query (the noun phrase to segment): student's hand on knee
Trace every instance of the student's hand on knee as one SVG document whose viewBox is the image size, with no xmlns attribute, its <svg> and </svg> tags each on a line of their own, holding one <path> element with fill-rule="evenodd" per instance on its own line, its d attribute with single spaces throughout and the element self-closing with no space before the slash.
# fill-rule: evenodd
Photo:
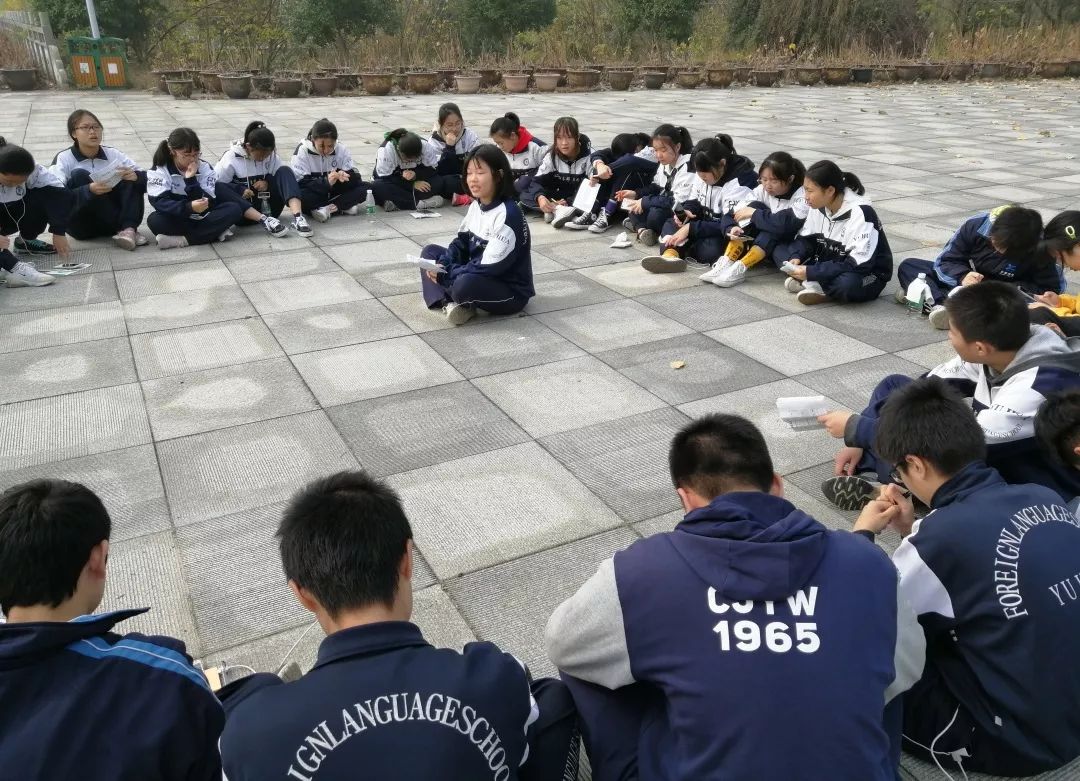
<svg viewBox="0 0 1080 781">
<path fill-rule="evenodd" d="M 1037 303 L 1030 306 L 1034 308 L 1040 305 L 1053 308 L 1059 307 L 1061 304 L 1059 295 L 1051 291 L 1048 291 L 1034 297 Z"/>
<path fill-rule="evenodd" d="M 829 434 L 835 438 L 843 438 L 846 426 L 853 413 L 845 411 L 831 411 L 817 417 L 818 422 L 822 423 Z"/>
<path fill-rule="evenodd" d="M 209 203 L 208 199 L 204 197 L 205 198 L 198 199 L 191 202 L 191 208 L 194 213 L 204 213 L 209 207 Z"/>
<path fill-rule="evenodd" d="M 671 235 L 666 239 L 665 244 L 668 247 L 676 247 L 686 242 L 689 236 L 689 225 L 685 225 Z"/>
<path fill-rule="evenodd" d="M 416 181 L 413 188 L 419 192 L 425 193 L 431 191 L 431 184 L 426 181 Z"/>
<path fill-rule="evenodd" d="M 636 199 L 637 196 L 635 191 L 622 189 L 618 191 L 614 194 L 614 200 L 621 201 L 628 198 L 632 199 Z"/>
<path fill-rule="evenodd" d="M 112 191 L 113 187 L 103 182 L 92 182 L 89 186 L 89 191 L 95 195 L 101 195 L 106 194 Z"/>
<path fill-rule="evenodd" d="M 71 249 L 70 244 L 66 236 L 53 234 L 52 238 L 52 242 L 58 254 L 63 257 L 68 257 L 71 253 Z"/>
<path fill-rule="evenodd" d="M 862 459 L 864 452 L 862 448 L 848 447 L 844 447 L 838 453 L 834 460 L 834 474 L 837 476 L 854 474 L 858 464 Z"/>
<path fill-rule="evenodd" d="M 747 219 L 751 219 L 756 209 L 749 207 L 745 207 L 736 211 L 733 214 L 734 219 L 740 222 Z M 741 227 L 740 232 L 741 234 Z"/>
<path fill-rule="evenodd" d="M 553 202 L 545 196 L 539 196 L 537 199 L 537 205 L 543 213 L 549 213 L 555 211 L 555 206 Z"/>
<path fill-rule="evenodd" d="M 797 267 L 791 270 L 790 275 L 791 277 L 804 282 L 807 278 L 807 270 L 805 266 L 798 265 Z"/>
<path fill-rule="evenodd" d="M 636 214 L 643 214 L 643 208 L 641 199 L 637 199 L 630 203 L 627 210 L 631 213 Z"/>
</svg>

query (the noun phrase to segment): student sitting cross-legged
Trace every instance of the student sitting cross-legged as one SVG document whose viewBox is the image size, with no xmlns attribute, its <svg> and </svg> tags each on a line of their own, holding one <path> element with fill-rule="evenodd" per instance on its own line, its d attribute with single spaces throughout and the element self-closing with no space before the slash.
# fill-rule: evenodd
<svg viewBox="0 0 1080 781">
<path fill-rule="evenodd" d="M 493 314 L 513 314 L 522 310 L 534 293 L 531 260 L 531 239 L 528 225 L 517 202 L 512 170 L 505 154 L 492 144 L 484 144 L 475 148 L 466 159 L 464 176 L 467 188 L 473 200 L 459 228 L 458 235 L 448 247 L 433 244 L 423 247 L 421 257 L 438 262 L 441 271 L 427 270 L 420 272 L 424 298 L 429 309 L 442 308 L 452 324 L 464 324 L 480 310 Z"/>
<path fill-rule="evenodd" d="M 850 532 L 829 530 L 784 499 L 764 438 L 748 420 L 732 415 L 713 415 L 688 424 L 673 440 L 670 451 L 671 476 L 687 516 L 673 531 L 646 537 L 606 561 L 578 592 L 555 610 L 545 630 L 548 653 L 574 694 L 595 779 L 692 779 L 702 781 L 729 779 L 829 779 L 833 781 L 895 781 L 899 754 L 899 702 L 894 698 L 917 680 L 923 668 L 924 640 L 912 610 L 898 598 L 896 571 L 881 550 Z"/>
<path fill-rule="evenodd" d="M 522 663 L 489 642 L 468 643 L 462 652 L 431 647 L 411 619 L 412 605 L 413 541 L 410 525 L 397 495 L 383 483 L 360 472 L 343 472 L 312 483 L 292 498 L 278 529 L 282 561 L 289 586 L 302 605 L 313 613 L 325 634 L 314 667 L 295 682 L 284 683 L 274 675 L 259 674 L 232 684 L 221 694 L 229 710 L 221 745 L 225 776 L 231 781 L 278 779 L 313 781 L 475 779 L 558 781 L 577 778 L 576 714 L 565 686 L 552 678 L 533 681 Z"/>
<path fill-rule="evenodd" d="M 295 149 L 290 162 L 290 167 L 298 181 L 302 209 L 319 222 L 326 222 L 335 214 L 359 215 L 361 202 L 366 199 L 369 189 L 356 169 L 351 153 L 343 143 L 339 142 L 337 126 L 327 118 L 315 121 L 307 136 Z"/>
<path fill-rule="evenodd" d="M 1035 419 L 1035 433 L 1045 451 L 1058 459 L 1068 469 L 1080 472 L 1080 387 L 1072 390 L 1051 394 L 1041 405 Z M 1068 501 L 1073 512 L 1080 518 L 1080 494 Z"/>
<path fill-rule="evenodd" d="M 1031 484 L 1008 485 L 985 461 L 987 447 L 983 431 L 959 395 L 938 378 L 923 378 L 896 391 L 884 406 L 877 424 L 875 451 L 894 467 L 896 478 L 932 511 L 916 521 L 912 504 L 898 485 L 890 485 L 862 511 L 854 530 L 877 533 L 892 524 L 905 538 L 892 556 L 900 574 L 900 591 L 918 614 L 926 636 L 927 656 L 922 678 L 903 698 L 903 748 L 949 771 L 956 767 L 1004 776 L 1025 776 L 1056 769 L 1080 755 L 1080 665 L 1080 600 L 1076 599 L 1080 556 L 1080 522 L 1051 489 Z"/>
<path fill-rule="evenodd" d="M 119 623 L 146 612 L 146 608 L 95 614 L 106 587 L 111 519 L 99 498 L 85 486 L 59 480 L 37 480 L 7 489 L 0 497 L 0 605 L 8 621 L 0 626 L 0 779 L 79 779 L 83 781 L 218 781 L 222 776 L 217 743 L 224 721 L 223 709 L 178 639 L 119 632 Z"/>
<path fill-rule="evenodd" d="M 1059 214 L 1048 222 L 1044 230 L 1040 250 L 1057 268 L 1080 271 L 1080 210 L 1069 210 Z M 1080 296 L 1062 294 L 1055 290 L 1049 289 L 1035 296 L 1035 303 L 1029 304 L 1032 323 L 1051 325 L 1066 337 L 1080 336 Z"/>
<path fill-rule="evenodd" d="M 1013 285 L 990 281 L 962 288 L 945 301 L 950 321 L 949 338 L 957 357 L 928 372 L 945 380 L 971 402 L 974 418 L 983 430 L 988 447 L 988 461 L 1009 483 L 1034 483 L 1050 487 L 1066 500 L 1080 494 L 1080 472 L 1067 468 L 1042 450 L 1033 437 L 1035 414 L 1049 393 L 1080 387 L 1080 340 L 1065 340 L 1045 326 L 1029 324 L 1027 302 Z M 874 437 L 881 409 L 892 393 L 914 380 L 904 375 L 888 375 L 875 388 L 867 406 L 860 415 L 842 411 L 829 412 L 819 418 L 832 436 L 843 439 L 846 446 L 835 456 L 835 476 L 823 482 L 823 494 L 842 509 L 858 509 L 877 492 L 873 485 L 859 473 L 875 475 L 882 484 L 890 482 L 894 464 L 875 450 Z"/>
</svg>

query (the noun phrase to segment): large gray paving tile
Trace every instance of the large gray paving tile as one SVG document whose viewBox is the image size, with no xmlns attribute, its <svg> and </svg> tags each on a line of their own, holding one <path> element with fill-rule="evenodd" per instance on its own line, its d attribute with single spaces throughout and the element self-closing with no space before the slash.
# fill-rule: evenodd
<svg viewBox="0 0 1080 781">
<path fill-rule="evenodd" d="M 422 336 L 423 340 L 467 378 L 499 373 L 584 355 L 582 350 L 558 335 L 535 318 L 513 318 L 494 321 L 481 328 L 465 328 L 430 332 Z"/>
<path fill-rule="evenodd" d="M 0 314 L 0 353 L 43 348 L 122 336 L 127 333 L 122 308 L 118 301 L 84 305 L 53 309 L 36 310 L 9 314 Z"/>
<path fill-rule="evenodd" d="M 633 300 L 621 300 L 538 315 L 538 319 L 553 330 L 590 352 L 615 349 L 692 333 L 689 328 Z"/>
<path fill-rule="evenodd" d="M 419 271 L 417 267 L 406 260 L 406 254 L 419 255 L 422 247 L 412 240 L 400 237 L 372 242 L 363 242 L 326 246 L 325 251 L 341 268 L 353 275 L 375 275 L 383 272 L 409 270 L 414 289 L 419 283 Z"/>
<path fill-rule="evenodd" d="M 892 352 L 940 341 L 946 337 L 944 333 L 933 328 L 926 319 L 909 313 L 906 307 L 897 304 L 891 294 L 857 307 L 845 306 L 830 307 L 822 310 L 811 309 L 800 315 L 806 319 L 821 324 L 836 332 L 841 333 L 885 351 Z"/>
<path fill-rule="evenodd" d="M 352 403 L 328 409 L 327 413 L 365 470 L 380 476 L 404 472 L 479 453 L 503 448 L 528 441 L 529 437 L 504 413 L 469 383 L 459 382 Z"/>
<path fill-rule="evenodd" d="M 229 257 L 224 260 L 224 264 L 238 283 L 251 283 L 297 276 L 324 273 L 336 270 L 333 262 L 329 256 L 319 248 L 308 247 L 304 249 L 268 255 Z"/>
<path fill-rule="evenodd" d="M 284 237 L 278 238 L 272 237 L 260 226 L 253 225 L 234 229 L 236 237 L 225 242 L 216 242 L 212 245 L 218 256 L 223 259 L 234 257 L 253 256 L 262 256 L 308 249 L 313 246 L 312 242 L 299 236 L 291 229 Z M 168 254 L 176 250 L 168 250 L 163 254 Z M 290 226 L 290 220 L 286 219 L 285 224 Z"/>
<path fill-rule="evenodd" d="M 677 509 L 680 505 L 671 483 L 667 461 L 671 439 L 690 419 L 672 408 L 666 408 L 543 438 L 540 443 L 607 505 L 627 522 L 641 521 Z"/>
<path fill-rule="evenodd" d="M 558 433 L 662 407 L 664 403 L 593 357 L 583 357 L 476 379 L 473 383 L 534 437 Z"/>
<path fill-rule="evenodd" d="M 165 251 L 160 250 L 156 247 L 151 238 L 151 244 L 132 252 L 120 250 L 110 251 L 110 258 L 112 270 L 117 272 L 135 268 L 152 267 L 159 267 L 192 262 L 213 260 L 218 257 L 211 245 L 201 245 L 172 249 Z M 149 231 L 144 229 L 145 233 L 149 238 Z"/>
<path fill-rule="evenodd" d="M 771 317 L 779 317 L 785 314 L 784 310 L 736 291 L 720 289 L 713 285 L 701 285 L 690 289 L 647 295 L 638 299 L 641 303 L 668 317 L 699 331 L 728 327 L 744 323 L 766 321 Z"/>
<path fill-rule="evenodd" d="M 914 377 L 920 376 L 926 371 L 923 367 L 894 355 L 884 355 L 849 363 L 839 367 L 824 369 L 796 376 L 797 381 L 844 405 L 851 410 L 860 410 L 866 405 L 875 386 L 886 376 L 892 374 L 902 374 Z"/>
<path fill-rule="evenodd" d="M 316 226 L 316 232 L 312 240 L 317 245 L 322 247 L 366 241 L 382 241 L 388 239 L 401 238 L 401 234 L 385 223 L 372 218 L 365 217 L 360 219 L 345 219 L 328 223 L 324 225 Z"/>
<path fill-rule="evenodd" d="M 159 441 L 313 410 L 319 405 L 288 359 L 283 357 L 243 365 L 222 367 L 143 382 L 143 390 L 155 440 Z"/>
<path fill-rule="evenodd" d="M 256 312 L 239 286 L 233 284 L 228 286 L 149 296 L 124 302 L 123 309 L 129 332 L 135 334 L 180 328 L 251 317 L 255 316 Z"/>
<path fill-rule="evenodd" d="M 800 316 L 789 316 L 749 323 L 709 332 L 708 336 L 735 349 L 776 370 L 789 375 L 799 374 L 881 354 L 882 351 Z"/>
<path fill-rule="evenodd" d="M 175 525 L 181 526 L 287 499 L 308 481 L 342 470 L 357 468 L 357 463 L 323 412 L 317 411 L 166 441 L 158 445 L 159 462 Z"/>
<path fill-rule="evenodd" d="M 628 256 L 635 257 L 639 260 L 646 254 L 640 244 L 627 249 L 614 249 L 609 246 L 611 239 L 606 241 L 594 239 L 591 234 L 575 241 L 571 240 L 561 243 L 543 246 L 542 254 L 569 268 L 577 269 L 619 263 L 626 260 Z"/>
<path fill-rule="evenodd" d="M 113 274 L 108 272 L 85 275 L 72 275 L 58 279 L 54 284 L 46 287 L 16 288 L 0 288 L 0 314 L 93 304 L 116 300 L 118 296 Z"/>
<path fill-rule="evenodd" d="M 278 356 L 282 353 L 271 333 L 260 320 L 252 319 L 225 322 L 131 336 L 131 343 L 140 377 L 145 380 L 175 375 L 222 366 L 236 365 Z"/>
<path fill-rule="evenodd" d="M 423 333 L 435 330 L 455 328 L 453 324 L 448 321 L 444 313 L 440 309 L 432 310 L 427 307 L 422 296 L 419 292 L 415 292 L 383 297 L 379 299 L 395 316 L 409 327 L 414 333 Z M 473 323 L 481 322 L 479 316 Z M 419 290 L 419 281 L 417 277 L 417 290 Z"/>
<path fill-rule="evenodd" d="M 659 533 L 671 531 L 683 520 L 685 512 L 680 508 L 671 512 L 637 523 L 632 524 L 632 528 L 643 537 L 647 537 Z M 679 504 L 678 499 L 675 504 Z"/>
<path fill-rule="evenodd" d="M 410 335 L 412 331 L 377 300 L 362 300 L 266 315 L 263 319 L 287 354 L 303 353 Z"/>
<path fill-rule="evenodd" d="M 365 300 L 373 297 L 351 277 L 342 271 L 316 274 L 244 284 L 242 288 L 260 314 L 264 315 L 313 307 Z"/>
<path fill-rule="evenodd" d="M 166 530 L 171 525 L 155 451 L 152 445 L 146 444 L 120 450 L 40 464 L 0 474 L 0 490 L 31 480 L 45 478 L 60 479 L 83 484 L 96 493 L 105 505 L 112 522 L 111 540 L 115 542 Z"/>
<path fill-rule="evenodd" d="M 417 336 L 398 338 L 296 355 L 292 357 L 293 362 L 322 405 L 327 407 L 461 380 L 461 375 Z"/>
<path fill-rule="evenodd" d="M 932 369 L 956 357 L 956 354 L 949 341 L 945 340 L 920 347 L 897 352 L 898 356 L 928 369 Z"/>
<path fill-rule="evenodd" d="M 150 432 L 139 384 L 133 383 L 20 402 L 0 406 L 0 472 L 149 443 Z"/>
<path fill-rule="evenodd" d="M 600 353 L 595 356 L 669 404 L 679 404 L 780 379 L 782 375 L 735 350 L 725 346 L 701 334 L 692 334 Z"/>
<path fill-rule="evenodd" d="M 400 493 L 418 543 L 439 580 L 484 568 L 619 525 L 619 518 L 536 443 L 527 443 L 501 450 L 484 453 L 396 475 L 389 480 Z M 499 486 L 497 498 L 491 486 Z"/>
<path fill-rule="evenodd" d="M 118 337 L 112 339 L 0 354 L 0 404 L 134 382 L 137 378 L 127 338 Z"/>
<path fill-rule="evenodd" d="M 692 273 L 652 274 L 641 268 L 640 257 L 635 256 L 633 260 L 612 264 L 581 269 L 578 273 L 599 283 L 625 296 L 635 296 L 704 285 L 697 277 L 703 270 Z"/>
<path fill-rule="evenodd" d="M 549 273 L 533 279 L 536 295 L 527 306 L 527 311 L 531 314 L 535 314 L 590 305 L 598 303 L 620 299 L 620 295 L 610 288 L 599 284 L 575 271 Z"/>
<path fill-rule="evenodd" d="M 573 594 L 594 572 L 602 561 L 633 543 L 638 537 L 630 529 L 620 528 L 485 570 L 464 576 L 445 585 L 467 621 L 475 628 L 479 639 L 494 642 L 523 661 L 535 677 L 557 674 L 544 649 L 543 635 L 547 620 L 558 605 Z"/>
<path fill-rule="evenodd" d="M 116 272 L 116 282 L 121 300 L 127 300 L 153 295 L 235 285 L 233 276 L 221 261 L 217 259 L 155 268 L 142 268 Z"/>
</svg>

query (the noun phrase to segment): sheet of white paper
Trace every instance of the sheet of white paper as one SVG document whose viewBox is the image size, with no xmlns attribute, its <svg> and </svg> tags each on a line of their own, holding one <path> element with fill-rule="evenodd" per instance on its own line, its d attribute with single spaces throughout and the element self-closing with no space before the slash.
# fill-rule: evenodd
<svg viewBox="0 0 1080 781">
<path fill-rule="evenodd" d="M 584 179 L 581 183 L 573 203 L 574 208 L 587 213 L 591 213 L 595 205 L 597 194 L 600 188 L 600 183 L 592 184 L 588 179 Z"/>
<path fill-rule="evenodd" d="M 440 271 L 445 271 L 445 268 L 438 264 L 436 261 L 411 255 L 406 255 L 406 259 L 410 262 L 416 265 L 423 270 Z"/>
<path fill-rule="evenodd" d="M 96 168 L 90 172 L 91 181 L 114 187 L 121 181 L 121 175 L 118 169 L 120 165 L 115 161 L 111 161 L 101 168 Z"/>
<path fill-rule="evenodd" d="M 800 431 L 825 428 L 822 423 L 818 422 L 817 417 L 829 411 L 829 407 L 824 396 L 807 396 L 805 397 L 781 397 L 776 400 L 776 406 L 781 419 L 788 423 L 792 429 Z"/>
<path fill-rule="evenodd" d="M 413 218 L 417 219 L 436 218 L 441 216 L 438 212 L 424 211 L 415 211 L 410 213 Z"/>
</svg>

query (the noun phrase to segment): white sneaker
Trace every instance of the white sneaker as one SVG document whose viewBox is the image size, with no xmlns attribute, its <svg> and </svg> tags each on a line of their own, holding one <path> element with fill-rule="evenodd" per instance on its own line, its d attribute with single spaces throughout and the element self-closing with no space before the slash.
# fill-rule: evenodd
<svg viewBox="0 0 1080 781">
<path fill-rule="evenodd" d="M 586 230 L 596 221 L 597 217 L 594 213 L 582 212 L 579 215 L 565 225 L 567 230 L 579 231 Z"/>
<path fill-rule="evenodd" d="M 361 211 L 361 205 L 357 204 L 344 210 L 341 213 L 352 216 L 360 215 Z"/>
<path fill-rule="evenodd" d="M 275 217 L 264 214 L 261 221 L 263 226 L 272 237 L 278 238 L 282 238 L 286 236 L 288 232 L 288 227 Z"/>
<path fill-rule="evenodd" d="M 11 271 L 7 272 L 6 284 L 7 288 L 26 287 L 38 287 L 50 285 L 56 281 L 54 277 L 40 272 L 25 262 L 19 260 Z"/>
<path fill-rule="evenodd" d="M 949 330 L 950 326 L 950 321 L 948 313 L 946 309 L 943 305 L 935 305 L 931 310 L 929 314 L 929 320 L 932 326 L 939 330 Z"/>
<path fill-rule="evenodd" d="M 135 230 L 134 235 L 136 243 L 136 246 L 145 246 L 149 244 L 147 237 L 137 230 Z"/>
<path fill-rule="evenodd" d="M 557 229 L 561 228 L 573 219 L 578 211 L 571 206 L 557 206 L 552 221 L 552 227 Z"/>
<path fill-rule="evenodd" d="M 445 203 L 445 199 L 442 197 L 437 195 L 418 201 L 416 205 L 418 210 L 434 209 L 441 208 Z"/>
<path fill-rule="evenodd" d="M 293 220 L 293 226 L 297 233 L 301 237 L 310 237 L 313 235 L 313 231 L 303 214 L 295 214 Z"/>
<path fill-rule="evenodd" d="M 785 289 L 790 293 L 795 294 L 799 293 L 803 288 L 803 282 L 793 277 L 789 277 L 785 280 L 784 285 Z"/>
<path fill-rule="evenodd" d="M 601 210 L 593 223 L 588 227 L 588 231 L 595 234 L 600 234 L 606 232 L 610 226 L 609 221 L 609 216 L 605 211 Z"/>
<path fill-rule="evenodd" d="M 329 221 L 331 214 L 329 206 L 319 207 L 311 211 L 311 217 L 318 222 L 323 223 Z"/>
<path fill-rule="evenodd" d="M 449 322 L 455 325 L 461 325 L 467 322 L 475 316 L 475 308 L 452 302 L 446 305 L 444 311 Z"/>
<path fill-rule="evenodd" d="M 742 262 L 732 262 L 724 271 L 717 275 L 712 279 L 712 283 L 720 287 L 732 287 L 744 281 L 746 277 L 748 269 Z"/>
<path fill-rule="evenodd" d="M 721 256 L 707 271 L 698 277 L 701 281 L 709 283 L 713 282 L 715 278 L 721 275 L 733 262 L 726 256 Z"/>
<path fill-rule="evenodd" d="M 175 248 L 188 247 L 188 240 L 183 236 L 175 236 L 160 234 L 155 237 L 160 250 L 165 250 Z"/>
<path fill-rule="evenodd" d="M 229 228 L 219 235 L 218 240 L 219 243 L 223 243 L 235 236 L 231 228 Z"/>
<path fill-rule="evenodd" d="M 137 247 L 137 243 L 134 229 L 128 228 L 120 231 L 112 237 L 114 244 L 122 249 L 129 251 L 133 251 Z"/>
</svg>

